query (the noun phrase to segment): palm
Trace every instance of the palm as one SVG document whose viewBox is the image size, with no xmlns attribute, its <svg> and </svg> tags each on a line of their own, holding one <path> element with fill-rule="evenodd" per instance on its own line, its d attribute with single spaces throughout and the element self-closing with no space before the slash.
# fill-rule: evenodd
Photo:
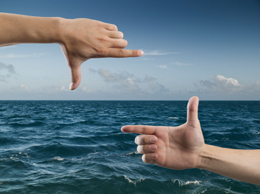
<svg viewBox="0 0 260 194">
<path fill-rule="evenodd" d="M 181 170 L 179 169 L 195 168 L 198 163 L 199 154 L 202 150 L 204 145 L 204 140 L 197 114 L 198 102 L 198 98 L 193 98 L 193 100 L 191 99 L 188 106 L 188 115 L 187 122 L 181 126 L 175 127 L 164 127 L 142 126 L 126 126 L 122 128 L 122 132 L 129 132 L 145 134 L 137 137 L 141 141 L 137 141 L 140 149 L 140 153 L 144 154 L 143 157 L 144 162 L 151 163 L 164 167 L 169 168 L 176 169 Z M 157 136 L 157 142 L 151 142 L 150 140 L 152 136 Z M 151 145 L 156 145 L 156 150 L 149 149 Z"/>
<path fill-rule="evenodd" d="M 157 153 L 158 157 L 155 164 L 168 168 L 180 169 L 193 168 L 197 165 L 198 158 L 198 154 L 201 150 L 204 143 L 203 136 L 200 129 L 193 128 L 187 124 L 185 124 L 178 127 L 158 127 L 155 134 L 158 139 L 156 143 L 158 148 L 155 153 Z"/>
</svg>

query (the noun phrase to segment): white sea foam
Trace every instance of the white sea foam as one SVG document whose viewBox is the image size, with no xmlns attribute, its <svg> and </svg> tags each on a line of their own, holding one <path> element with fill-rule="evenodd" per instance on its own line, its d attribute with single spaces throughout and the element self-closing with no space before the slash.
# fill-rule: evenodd
<svg viewBox="0 0 260 194">
<path fill-rule="evenodd" d="M 179 186 L 189 185 L 192 184 L 197 185 L 201 185 L 199 184 L 203 181 L 196 181 L 198 180 L 192 181 L 188 181 L 184 182 L 186 181 L 182 181 L 180 180 L 176 179 L 172 181 L 173 183 L 178 182 L 179 184 Z"/>
<path fill-rule="evenodd" d="M 140 154 L 136 151 L 132 151 L 134 152 L 130 152 L 125 155 L 129 155 Z"/>
<path fill-rule="evenodd" d="M 58 161 L 63 161 L 65 159 L 58 156 L 56 156 L 50 159 L 52 162 L 53 160 Z"/>
<path fill-rule="evenodd" d="M 130 183 L 135 185 L 135 187 L 137 183 L 140 182 L 144 181 L 145 179 L 146 178 L 142 179 L 143 178 L 136 180 L 132 180 L 125 175 L 123 175 L 126 180 Z"/>
<path fill-rule="evenodd" d="M 178 117 L 168 117 L 168 119 L 172 119 L 177 120 L 180 118 Z"/>
</svg>

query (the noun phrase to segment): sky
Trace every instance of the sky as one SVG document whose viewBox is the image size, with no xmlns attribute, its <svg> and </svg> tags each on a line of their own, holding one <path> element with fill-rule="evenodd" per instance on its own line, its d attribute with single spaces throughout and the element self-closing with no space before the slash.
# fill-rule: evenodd
<svg viewBox="0 0 260 194">
<path fill-rule="evenodd" d="M 42 1 L 28 0 L 0 0 L 0 12 L 46 17 L 61 17 L 70 19 L 79 18 L 88 18 L 117 25 L 118 29 L 124 33 L 124 37 L 128 42 L 127 49 L 142 49 L 144 53 L 143 57 L 118 59 L 111 58 L 101 59 L 91 59 L 82 64 L 82 80 L 80 86 L 74 91 L 69 90 L 71 76 L 67 63 L 58 44 L 23 44 L 4 47 L 0 47 L 0 100 L 186 100 L 195 95 L 202 100 L 260 100 L 260 1 L 252 0 L 162 0 L 133 0 L 129 1 L 115 0 L 79 0 L 75 1 L 69 0 L 46 0 Z"/>
</svg>

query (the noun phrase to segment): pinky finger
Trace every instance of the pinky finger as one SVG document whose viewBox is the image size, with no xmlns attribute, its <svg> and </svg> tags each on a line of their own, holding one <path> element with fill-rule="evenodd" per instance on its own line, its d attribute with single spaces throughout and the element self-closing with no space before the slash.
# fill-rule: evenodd
<svg viewBox="0 0 260 194">
<path fill-rule="evenodd" d="M 151 153 L 147 154 L 143 154 L 142 157 L 143 162 L 148 163 L 155 163 L 155 161 L 158 157 L 158 155 L 154 153 Z"/>
</svg>

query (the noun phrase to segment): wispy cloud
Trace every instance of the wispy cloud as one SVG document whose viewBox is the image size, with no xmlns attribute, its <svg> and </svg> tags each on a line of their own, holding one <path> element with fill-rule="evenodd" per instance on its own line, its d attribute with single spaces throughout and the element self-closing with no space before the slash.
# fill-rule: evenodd
<svg viewBox="0 0 260 194">
<path fill-rule="evenodd" d="M 102 69 L 95 70 L 93 69 L 89 69 L 91 72 L 99 74 L 104 80 L 106 82 L 115 84 L 116 88 L 117 88 L 121 91 L 129 91 L 127 92 L 134 91 L 145 92 L 147 93 L 166 92 L 168 91 L 162 84 L 158 83 L 156 78 L 147 75 L 143 78 L 138 78 L 136 77 L 132 74 L 128 72 L 114 73 L 108 70 Z M 142 87 L 143 86 L 148 89 L 141 89 Z"/>
<path fill-rule="evenodd" d="M 26 92 L 30 92 L 30 88 L 26 85 L 24 84 L 20 84 L 20 86 L 18 88 L 19 91 Z"/>
<path fill-rule="evenodd" d="M 182 63 L 177 61 L 177 62 L 172 63 L 173 65 L 182 66 L 191 66 L 193 64 L 186 63 Z"/>
<path fill-rule="evenodd" d="M 127 72 L 117 73 L 113 73 L 108 70 L 103 69 L 99 69 L 97 72 L 106 82 L 111 83 L 115 83 L 119 84 L 120 88 L 129 91 L 135 91 L 140 90 L 139 86 L 137 84 L 138 80 L 134 78 L 133 74 L 131 74 Z"/>
<path fill-rule="evenodd" d="M 166 65 L 160 65 L 156 67 L 163 69 L 168 69 L 168 66 Z"/>
<path fill-rule="evenodd" d="M 68 91 L 68 87 L 67 89 L 64 85 L 44 85 L 46 86 L 42 86 L 41 89 L 44 91 L 42 92 L 50 93 L 57 92 Z"/>
<path fill-rule="evenodd" d="M 144 82 L 148 84 L 149 87 L 148 92 L 151 93 L 163 93 L 168 92 L 168 89 L 164 88 L 166 87 L 161 84 L 157 82 L 157 79 L 151 76 L 146 75 L 144 79 Z"/>
<path fill-rule="evenodd" d="M 9 78 L 13 75 L 17 73 L 16 72 L 14 66 L 10 64 L 7 64 L 0 62 L 0 81 L 2 82 L 6 82 L 8 78 Z"/>
<path fill-rule="evenodd" d="M 12 54 L 0 55 L 0 58 L 19 58 L 34 57 L 43 57 L 41 56 L 45 55 L 45 53 L 35 53 L 31 54 L 24 54 L 26 55 Z"/>
<path fill-rule="evenodd" d="M 181 53 L 177 52 L 163 52 L 158 50 L 155 50 L 151 51 L 144 51 L 144 55 L 158 56 L 165 55 L 176 55 Z"/>
</svg>

